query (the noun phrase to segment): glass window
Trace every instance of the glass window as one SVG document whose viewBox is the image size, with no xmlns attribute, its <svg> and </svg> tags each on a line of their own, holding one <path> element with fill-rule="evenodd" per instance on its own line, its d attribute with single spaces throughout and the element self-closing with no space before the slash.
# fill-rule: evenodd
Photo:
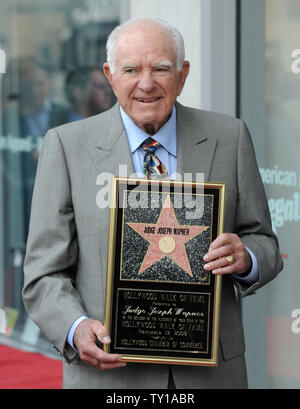
<svg viewBox="0 0 300 409">
<path fill-rule="evenodd" d="M 105 47 L 107 36 L 120 21 L 120 0 L 1 0 L 0 11 L 0 49 L 6 52 L 6 74 L 0 74 L 1 101 L 0 106 L 0 220 L 1 229 L 0 238 L 0 309 L 5 309 L 8 335 L 1 336 L 0 341 L 20 341 L 34 345 L 39 349 L 52 349 L 38 329 L 27 316 L 22 303 L 21 294 L 23 283 L 23 262 L 27 237 L 32 195 L 38 158 L 44 135 L 49 128 L 97 114 L 109 109 L 115 102 L 115 97 L 102 71 L 102 65 L 106 59 Z"/>
<path fill-rule="evenodd" d="M 300 222 L 300 114 L 300 0 L 257 0 L 253 1 L 241 0 L 241 73 L 240 116 L 246 120 L 253 137 L 261 174 L 268 198 L 273 227 L 279 238 L 281 251 L 284 261 L 284 269 L 276 279 L 257 293 L 255 302 L 245 299 L 243 303 L 243 311 L 246 330 L 249 382 L 252 387 L 274 388 L 299 387 L 300 383 L 299 336 L 300 329 L 299 320 L 300 315 L 299 246 L 298 242 Z"/>
</svg>

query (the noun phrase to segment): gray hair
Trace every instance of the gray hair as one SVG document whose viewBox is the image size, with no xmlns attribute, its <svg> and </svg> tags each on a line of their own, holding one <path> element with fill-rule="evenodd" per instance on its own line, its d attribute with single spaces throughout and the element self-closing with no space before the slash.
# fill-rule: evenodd
<svg viewBox="0 0 300 409">
<path fill-rule="evenodd" d="M 185 57 L 185 50 L 184 41 L 182 36 L 178 30 L 167 22 L 161 19 L 147 18 L 139 18 L 137 19 L 130 19 L 126 21 L 120 25 L 116 26 L 109 36 L 107 40 L 106 46 L 107 56 L 107 61 L 109 65 L 111 73 L 113 74 L 115 70 L 115 56 L 117 40 L 120 33 L 127 27 L 135 23 L 139 23 L 142 25 L 143 22 L 150 22 L 155 23 L 168 30 L 174 40 L 176 56 L 177 56 L 177 69 L 179 72 L 182 68 Z"/>
</svg>

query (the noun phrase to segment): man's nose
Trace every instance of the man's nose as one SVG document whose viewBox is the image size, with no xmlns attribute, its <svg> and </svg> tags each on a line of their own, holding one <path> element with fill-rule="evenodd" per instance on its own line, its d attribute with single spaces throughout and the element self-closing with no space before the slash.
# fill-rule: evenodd
<svg viewBox="0 0 300 409">
<path fill-rule="evenodd" d="M 152 91 L 153 90 L 155 86 L 155 82 L 153 78 L 152 73 L 147 71 L 148 72 L 145 72 L 141 73 L 141 76 L 139 82 L 139 88 L 143 91 L 148 93 Z"/>
</svg>

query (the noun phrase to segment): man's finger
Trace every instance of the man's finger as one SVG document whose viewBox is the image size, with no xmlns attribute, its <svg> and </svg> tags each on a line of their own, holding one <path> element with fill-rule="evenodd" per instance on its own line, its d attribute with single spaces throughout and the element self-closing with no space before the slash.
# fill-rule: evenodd
<svg viewBox="0 0 300 409">
<path fill-rule="evenodd" d="M 126 366 L 126 363 L 124 362 L 120 362 L 112 364 L 108 364 L 103 362 L 99 362 L 97 366 L 99 369 L 104 370 L 109 370 L 124 367 Z"/>
<path fill-rule="evenodd" d="M 209 251 L 214 250 L 224 245 L 229 244 L 231 243 L 235 234 L 229 233 L 222 233 L 212 242 L 210 246 Z"/>
<path fill-rule="evenodd" d="M 209 262 L 218 258 L 227 256 L 233 252 L 233 249 L 231 245 L 223 245 L 223 246 L 214 250 L 209 250 L 209 252 L 203 257 L 204 261 Z"/>
<path fill-rule="evenodd" d="M 233 263 L 229 266 L 228 262 L 226 258 L 227 257 L 221 257 L 217 259 L 212 259 L 214 260 L 204 265 L 204 269 L 207 270 L 215 270 L 221 268 L 230 267 L 234 266 L 234 263 Z M 232 270 L 232 272 L 234 267 L 229 270 Z"/>
<path fill-rule="evenodd" d="M 118 360 L 115 362 L 104 362 L 88 355 L 87 354 L 84 358 L 84 362 L 89 365 L 92 366 L 96 367 L 103 370 L 113 369 L 122 367 L 126 366 L 126 363 L 119 360 Z"/>
<path fill-rule="evenodd" d="M 83 344 L 80 352 L 80 356 L 83 361 L 90 365 L 98 367 L 102 366 L 107 367 L 111 367 L 111 368 L 124 366 L 124 364 L 121 360 L 121 356 L 118 354 L 108 354 L 98 347 L 97 347 L 95 343 L 88 342 L 88 343 Z M 106 365 L 100 365 L 104 363 Z"/>
<path fill-rule="evenodd" d="M 111 341 L 111 339 L 105 327 L 98 321 L 97 323 L 97 327 L 95 329 L 95 333 L 97 337 L 97 338 L 101 343 L 105 344 L 109 344 Z"/>
</svg>

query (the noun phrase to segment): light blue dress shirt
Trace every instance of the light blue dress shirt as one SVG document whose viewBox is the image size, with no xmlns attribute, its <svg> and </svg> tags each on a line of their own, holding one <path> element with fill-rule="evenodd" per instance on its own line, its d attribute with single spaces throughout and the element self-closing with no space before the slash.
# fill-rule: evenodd
<svg viewBox="0 0 300 409">
<path fill-rule="evenodd" d="M 170 178 L 172 179 L 176 172 L 177 166 L 177 149 L 176 126 L 176 109 L 174 105 L 170 118 L 158 131 L 153 137 L 158 142 L 162 145 L 155 152 L 156 155 L 164 165 Z M 128 139 L 130 149 L 136 174 L 136 176 L 144 177 L 143 168 L 143 162 L 145 153 L 141 145 L 150 136 L 136 125 L 120 106 L 121 116 Z"/>
<path fill-rule="evenodd" d="M 176 122 L 176 109 L 174 105 L 170 118 L 158 131 L 152 138 L 158 141 L 162 146 L 157 149 L 155 153 L 164 165 L 171 179 L 176 178 L 177 164 L 177 145 Z M 150 136 L 139 128 L 123 110 L 120 106 L 121 116 L 128 139 L 130 149 L 136 174 L 136 176 L 144 176 L 143 171 L 143 162 L 145 151 L 141 148 L 141 144 Z M 254 283 L 258 278 L 258 264 L 256 258 L 252 252 L 247 248 L 252 260 L 252 270 L 247 276 L 243 277 L 237 275 L 233 275 L 239 280 L 248 283 Z M 81 321 L 87 318 L 86 316 L 80 316 L 73 324 L 69 332 L 67 340 L 74 350 L 73 340 L 74 332 Z"/>
</svg>

